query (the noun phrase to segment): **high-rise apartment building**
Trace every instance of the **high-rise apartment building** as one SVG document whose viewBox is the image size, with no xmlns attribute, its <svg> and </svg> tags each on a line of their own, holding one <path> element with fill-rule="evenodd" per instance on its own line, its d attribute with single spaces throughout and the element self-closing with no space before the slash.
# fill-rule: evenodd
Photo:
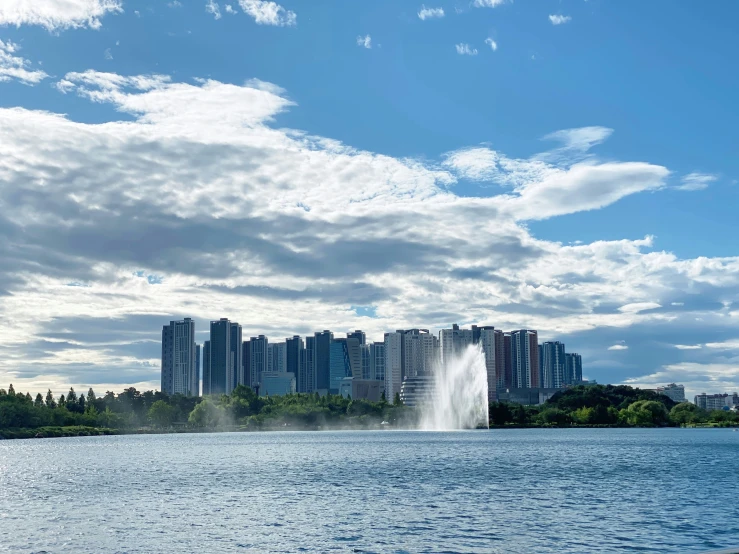
<svg viewBox="0 0 739 554">
<path fill-rule="evenodd" d="M 394 399 L 396 394 L 400 394 L 402 383 L 402 347 L 403 337 L 402 332 L 384 333 L 385 367 L 385 389 L 386 399 L 391 403 Z"/>
<path fill-rule="evenodd" d="M 292 373 L 296 379 L 296 387 L 299 392 L 306 392 L 304 383 L 301 388 L 298 388 L 298 380 L 300 379 L 301 373 L 304 375 L 305 371 L 301 372 L 301 364 L 305 364 L 304 355 L 305 348 L 303 340 L 300 336 L 296 335 L 291 338 L 287 338 L 285 342 L 286 347 L 285 364 L 285 371 L 288 373 Z"/>
<path fill-rule="evenodd" d="M 558 341 L 548 341 L 539 345 L 539 359 L 541 383 L 541 388 L 563 388 L 570 380 L 567 373 L 565 350 L 565 345 Z"/>
<path fill-rule="evenodd" d="M 333 338 L 333 333 L 328 330 L 314 333 L 314 391 L 324 395 L 330 391 L 330 349 Z"/>
<path fill-rule="evenodd" d="M 230 394 L 237 384 L 239 375 L 242 370 L 242 333 L 241 326 L 237 323 L 229 321 L 226 317 L 216 321 L 211 321 L 210 326 L 209 369 L 210 377 L 209 387 L 210 394 Z"/>
<path fill-rule="evenodd" d="M 250 387 L 252 386 L 251 375 L 251 340 L 244 340 L 242 343 L 242 363 L 240 376 L 238 382 L 246 386 Z"/>
<path fill-rule="evenodd" d="M 582 356 L 576 353 L 565 353 L 565 361 L 566 369 L 565 374 L 566 384 L 577 384 L 581 383 L 583 379 L 582 368 Z"/>
<path fill-rule="evenodd" d="M 453 324 L 452 329 L 442 329 L 439 333 L 439 337 L 440 359 L 443 364 L 448 364 L 455 356 L 460 356 L 465 349 L 470 345 L 474 344 L 474 337 L 473 330 L 469 329 L 460 329 L 458 324 Z"/>
<path fill-rule="evenodd" d="M 438 368 L 440 359 L 439 344 L 438 339 L 426 329 L 409 329 L 411 330 L 399 331 L 403 334 L 402 351 L 402 378 L 414 377 L 420 374 L 431 374 Z"/>
<path fill-rule="evenodd" d="M 243 350 L 242 343 L 242 327 L 238 323 L 230 322 L 230 331 L 231 335 L 229 344 L 231 357 L 229 371 L 227 375 L 227 395 L 239 384 L 247 384 L 244 382 L 240 382 L 239 377 L 241 376 L 243 363 L 242 358 Z"/>
<path fill-rule="evenodd" d="M 362 379 L 366 380 L 370 379 L 371 367 L 371 363 L 370 344 L 360 344 L 361 357 L 362 361 Z"/>
<path fill-rule="evenodd" d="M 518 330 L 511 332 L 511 361 L 513 382 L 512 385 L 515 388 L 540 388 L 538 338 L 537 331 L 533 330 Z"/>
<path fill-rule="evenodd" d="M 439 341 L 425 329 L 410 329 L 408 330 L 397 330 L 393 333 L 386 333 L 384 342 L 385 358 L 384 375 L 386 396 L 388 401 L 392 401 L 396 393 L 399 393 L 404 379 L 421 374 L 432 373 L 439 364 Z"/>
<path fill-rule="evenodd" d="M 502 332 L 495 330 L 493 326 L 485 326 L 481 327 L 473 326 L 473 340 L 480 345 L 485 358 L 488 392 L 488 402 L 493 402 L 497 400 L 497 392 L 498 380 L 497 376 L 498 366 L 502 363 L 502 359 L 499 361 L 497 356 L 502 348 Z"/>
<path fill-rule="evenodd" d="M 305 350 L 303 356 L 304 361 L 300 371 L 302 376 L 299 380 L 299 387 L 298 392 L 314 393 L 315 387 L 315 336 L 308 336 L 305 340 Z"/>
<path fill-rule="evenodd" d="M 268 347 L 267 366 L 269 372 L 277 372 L 284 373 L 286 368 L 286 360 L 287 356 L 286 343 L 282 342 L 283 343 L 270 343 Z"/>
<path fill-rule="evenodd" d="M 369 345 L 370 363 L 370 368 L 369 379 L 375 380 L 379 380 L 383 382 L 382 387 L 384 391 L 385 371 L 385 342 L 374 342 Z"/>
<path fill-rule="evenodd" d="M 227 393 L 228 380 L 228 376 L 231 366 L 231 353 L 230 342 L 231 338 L 230 323 L 226 318 L 219 321 L 211 321 L 210 326 L 210 381 L 209 386 L 210 394 L 218 395 Z"/>
<path fill-rule="evenodd" d="M 354 330 L 356 331 L 347 333 L 347 338 L 354 338 L 358 340 L 360 345 L 365 345 L 366 343 L 366 335 L 364 331 L 360 330 Z"/>
<path fill-rule="evenodd" d="M 210 385 L 211 381 L 210 362 L 210 341 L 204 341 L 203 346 L 203 360 L 202 365 L 203 369 L 202 378 L 202 392 L 203 396 L 207 396 L 211 394 L 211 390 Z"/>
<path fill-rule="evenodd" d="M 195 334 L 194 322 L 190 317 L 180 321 L 171 321 L 169 325 L 163 326 L 162 335 L 161 368 L 161 391 L 170 394 L 181 394 L 191 396 L 199 396 L 199 380 L 197 360 L 197 349 L 194 338 Z"/>
<path fill-rule="evenodd" d="M 195 363 L 196 367 L 195 372 L 195 392 L 194 396 L 200 396 L 201 365 L 201 346 L 196 343 L 195 356 Z"/>
<path fill-rule="evenodd" d="M 331 341 L 330 346 L 329 365 L 330 373 L 329 390 L 331 394 L 339 394 L 342 380 L 348 377 L 353 378 L 362 379 L 362 373 L 361 348 L 358 338 L 336 338 Z"/>
<path fill-rule="evenodd" d="M 269 344 L 268 339 L 264 334 L 259 336 L 250 338 L 250 345 L 249 349 L 250 359 L 249 365 L 250 373 L 250 385 L 253 389 L 257 389 L 260 385 L 262 373 L 267 371 L 267 366 L 268 350 Z"/>
<path fill-rule="evenodd" d="M 513 347 L 512 336 L 510 332 L 504 332 L 503 335 L 504 361 L 504 381 L 503 388 L 509 389 L 514 388 L 513 367 L 513 356 L 512 349 Z"/>
</svg>

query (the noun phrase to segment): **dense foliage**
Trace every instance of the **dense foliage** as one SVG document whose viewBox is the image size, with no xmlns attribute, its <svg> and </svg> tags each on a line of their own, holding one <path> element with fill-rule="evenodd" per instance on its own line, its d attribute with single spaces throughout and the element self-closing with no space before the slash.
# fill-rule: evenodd
<svg viewBox="0 0 739 554">
<path fill-rule="evenodd" d="M 44 437 L 134 432 L 164 432 L 192 430 L 322 429 L 375 429 L 387 426 L 413 428 L 419 419 L 417 411 L 402 405 L 398 397 L 390 404 L 383 400 L 376 403 L 333 395 L 293 394 L 285 396 L 259 397 L 248 387 L 239 386 L 229 395 L 195 398 L 149 391 L 143 393 L 131 387 L 116 395 L 111 391 L 98 398 L 91 388 L 86 394 L 79 394 L 73 389 L 56 399 L 49 390 L 45 396 L 16 393 L 12 384 L 7 391 L 0 388 L 0 438 Z M 666 396 L 626 386 L 577 386 L 559 392 L 541 406 L 526 406 L 496 402 L 489 405 L 490 426 L 635 426 L 639 427 L 708 425 L 721 426 L 739 425 L 739 413 L 724 411 L 707 412 L 688 402 L 676 404 Z"/>
<path fill-rule="evenodd" d="M 589 385 L 569 388 L 557 393 L 542 406 L 526 406 L 495 402 L 490 405 L 490 426 L 518 425 L 523 426 L 590 426 L 649 427 L 691 425 L 739 425 L 739 414 L 722 410 L 707 412 L 688 402 L 677 404 L 666 396 L 655 392 L 621 385 Z"/>
<path fill-rule="evenodd" d="M 7 391 L 0 389 L 0 437 L 10 438 L 30 436 L 66 436 L 70 434 L 88 434 L 159 430 L 212 430 L 235 429 L 294 428 L 318 429 L 323 427 L 340 428 L 375 428 L 383 424 L 411 426 L 415 423 L 415 412 L 399 404 L 399 400 L 392 404 L 383 401 L 376 403 L 360 400 L 353 400 L 336 395 L 296 394 L 278 397 L 257 397 L 249 387 L 239 386 L 231 394 L 218 397 L 198 398 L 149 391 L 142 393 L 131 387 L 116 395 L 110 391 L 98 398 L 91 388 L 86 395 L 78 395 L 74 389 L 56 399 L 49 390 L 46 396 L 15 393 L 12 384 Z M 38 430 L 34 434 L 27 430 Z"/>
</svg>

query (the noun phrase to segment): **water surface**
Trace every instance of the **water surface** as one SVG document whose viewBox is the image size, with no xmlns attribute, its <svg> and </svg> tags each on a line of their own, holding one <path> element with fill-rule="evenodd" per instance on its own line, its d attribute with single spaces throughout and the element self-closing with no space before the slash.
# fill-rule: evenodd
<svg viewBox="0 0 739 554">
<path fill-rule="evenodd" d="M 437 433 L 428 432 L 244 433 L 160 435 L 0 441 L 0 550 L 16 552 L 141 553 L 178 552 L 540 552 L 697 552 L 739 545 L 739 433 L 723 430 L 684 430 L 573 429 L 569 430 L 504 430 Z"/>
</svg>

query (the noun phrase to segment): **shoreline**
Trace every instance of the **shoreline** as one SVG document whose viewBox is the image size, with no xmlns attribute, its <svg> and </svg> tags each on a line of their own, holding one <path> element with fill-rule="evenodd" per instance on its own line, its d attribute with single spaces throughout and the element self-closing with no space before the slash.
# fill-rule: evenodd
<svg viewBox="0 0 739 554">
<path fill-rule="evenodd" d="M 250 429 L 242 427 L 232 427 L 213 429 L 192 428 L 172 429 L 118 429 L 72 426 L 64 427 L 48 427 L 33 429 L 8 429 L 0 430 L 0 440 L 19 440 L 53 438 L 66 438 L 94 436 L 147 435 L 237 433 L 286 432 L 306 432 L 313 433 L 343 431 L 434 431 L 412 427 L 377 426 L 373 427 L 314 427 L 272 426 L 255 429 Z M 634 426 L 585 424 L 564 426 L 548 425 L 516 425 L 492 426 L 488 428 L 466 429 L 470 431 L 480 431 L 534 429 L 698 429 L 722 429 L 735 430 L 739 429 L 739 425 L 692 425 L 670 426 Z"/>
</svg>

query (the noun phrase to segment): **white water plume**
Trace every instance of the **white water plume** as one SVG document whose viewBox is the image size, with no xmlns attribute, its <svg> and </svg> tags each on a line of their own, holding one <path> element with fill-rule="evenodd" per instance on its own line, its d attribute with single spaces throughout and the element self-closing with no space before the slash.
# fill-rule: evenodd
<svg viewBox="0 0 739 554">
<path fill-rule="evenodd" d="M 423 405 L 420 428 L 424 430 L 443 430 L 473 429 L 481 427 L 488 428 L 488 389 L 485 357 L 479 344 L 468 347 L 460 354 L 442 364 L 434 373 L 434 392 L 430 401 Z"/>
</svg>

